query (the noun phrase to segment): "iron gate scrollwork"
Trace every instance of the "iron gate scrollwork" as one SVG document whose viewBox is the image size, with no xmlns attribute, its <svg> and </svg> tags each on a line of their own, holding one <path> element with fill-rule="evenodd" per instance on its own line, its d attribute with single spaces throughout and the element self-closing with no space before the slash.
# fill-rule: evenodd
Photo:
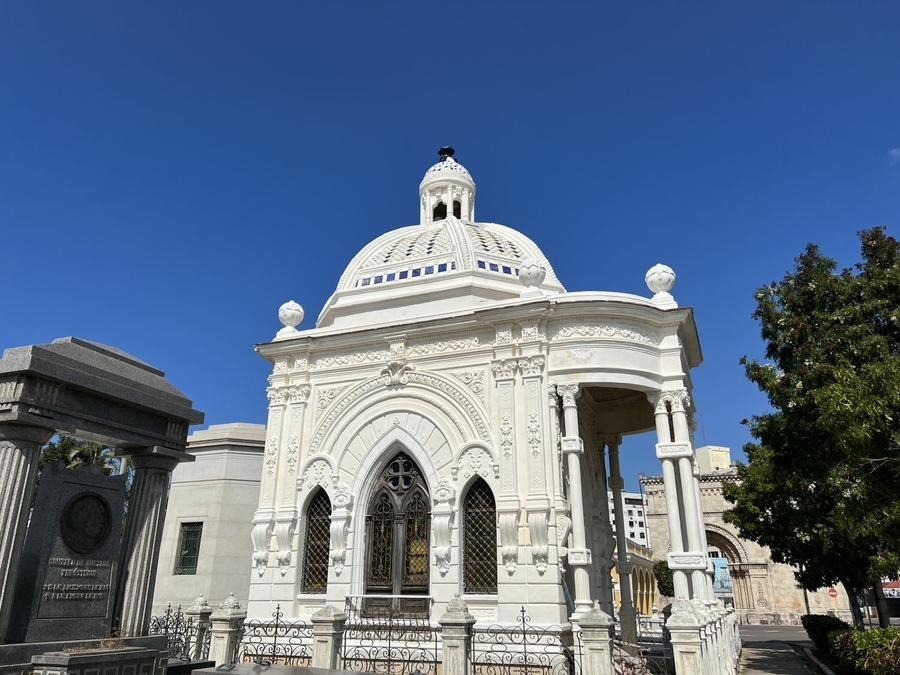
<svg viewBox="0 0 900 675">
<path fill-rule="evenodd" d="M 294 621 L 284 622 L 281 607 L 277 605 L 270 621 L 250 620 L 244 621 L 237 662 L 251 662 L 262 665 L 280 664 L 284 665 L 307 666 L 311 663 L 312 657 L 313 634 L 311 625 Z"/>
<path fill-rule="evenodd" d="M 408 675 L 419 672 L 423 675 L 438 675 L 438 665 L 441 659 L 440 626 L 431 626 L 430 617 L 432 600 L 428 597 L 406 596 L 351 596 L 346 599 L 345 610 L 348 618 L 345 626 L 341 651 L 341 668 L 345 670 L 392 675 Z"/>
<path fill-rule="evenodd" d="M 198 631 L 198 626 L 192 617 L 186 617 L 180 605 L 175 609 L 169 604 L 163 614 L 151 617 L 148 630 L 148 635 L 165 635 L 167 640 L 167 647 L 169 658 L 187 661 L 193 658 L 200 659 L 204 654 L 191 654 L 193 644 Z M 209 635 L 208 626 L 205 634 Z M 206 653 L 208 654 L 208 645 Z"/>
<path fill-rule="evenodd" d="M 473 629 L 470 660 L 473 675 L 580 675 L 580 636 L 574 635 L 570 629 L 563 629 L 560 625 L 534 626 L 523 605 L 514 626 L 495 624 L 481 628 L 476 623 Z"/>
</svg>

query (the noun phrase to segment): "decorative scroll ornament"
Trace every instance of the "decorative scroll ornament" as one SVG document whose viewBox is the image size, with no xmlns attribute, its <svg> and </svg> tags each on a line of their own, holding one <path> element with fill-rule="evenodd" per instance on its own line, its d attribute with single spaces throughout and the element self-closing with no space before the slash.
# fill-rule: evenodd
<svg viewBox="0 0 900 675">
<path fill-rule="evenodd" d="M 409 365 L 399 361 L 392 361 L 386 367 L 381 370 L 381 375 L 385 377 L 387 386 L 397 386 L 409 384 L 409 372 L 415 370 L 415 366 Z"/>
<path fill-rule="evenodd" d="M 287 388 L 290 402 L 293 404 L 299 404 L 304 403 L 308 400 L 309 394 L 311 389 L 309 385 L 295 385 Z"/>
<path fill-rule="evenodd" d="M 292 551 L 292 543 L 295 530 L 296 519 L 292 518 L 291 519 L 275 523 L 274 531 L 277 549 L 276 556 L 282 576 L 286 575 L 291 563 Z"/>
<path fill-rule="evenodd" d="M 276 437 L 270 438 L 266 448 L 265 455 L 266 472 L 269 476 L 273 476 L 275 470 L 277 450 L 278 442 Z"/>
<path fill-rule="evenodd" d="M 319 370 L 339 366 L 343 366 L 354 365 L 362 363 L 384 361 L 390 358 L 390 351 L 383 349 L 379 349 L 353 354 L 345 354 L 319 357 L 310 365 L 310 370 Z"/>
<path fill-rule="evenodd" d="M 508 413 L 501 416 L 501 424 L 499 432 L 499 442 L 504 459 L 510 459 L 512 455 L 513 437 L 513 429 L 511 423 L 511 417 Z"/>
<path fill-rule="evenodd" d="M 646 344 L 657 343 L 658 339 L 655 333 L 634 327 L 611 324 L 590 324 L 586 325 L 565 326 L 558 328 L 553 337 L 555 339 L 576 338 L 580 337 L 593 338 L 622 339 Z"/>
<path fill-rule="evenodd" d="M 346 545 L 351 514 L 350 509 L 352 502 L 352 495 L 348 486 L 344 484 L 336 488 L 333 497 L 333 508 L 329 530 L 330 538 L 330 550 L 329 555 L 336 574 L 340 576 L 344 568 L 346 557 Z"/>
<path fill-rule="evenodd" d="M 566 548 L 568 545 L 568 537 L 571 530 L 571 519 L 566 515 L 558 514 L 556 520 L 556 525 L 557 545 L 561 548 Z M 562 556 L 565 553 L 561 552 Z"/>
<path fill-rule="evenodd" d="M 541 427 L 538 419 L 538 415 L 535 411 L 529 414 L 529 420 L 527 426 L 528 443 L 531 449 L 532 457 L 539 457 L 542 439 L 541 438 Z"/>
<path fill-rule="evenodd" d="M 318 485 L 327 490 L 331 487 L 332 471 L 330 463 L 326 459 L 318 458 L 309 463 L 304 472 L 301 480 L 304 488 L 309 490 Z"/>
<path fill-rule="evenodd" d="M 315 416 L 318 418 L 327 408 L 346 387 L 341 386 L 334 386 L 336 387 L 323 388 L 319 389 L 317 393 L 316 409 Z"/>
<path fill-rule="evenodd" d="M 432 530 L 434 538 L 434 547 L 435 563 L 441 576 L 445 576 L 450 569 L 451 549 L 451 528 L 453 513 L 452 508 L 446 504 L 435 508 L 432 514 Z"/>
<path fill-rule="evenodd" d="M 495 380 L 512 379 L 515 375 L 517 364 L 517 359 L 500 359 L 500 360 L 492 362 L 491 367 L 493 374 Z"/>
<path fill-rule="evenodd" d="M 495 478 L 499 478 L 500 469 L 499 464 L 494 462 L 490 453 L 485 448 L 475 446 L 468 448 L 461 453 L 458 459 L 456 467 L 451 468 L 451 473 L 455 481 L 460 473 L 464 481 L 473 475 L 477 475 L 487 479 L 492 473 Z"/>
<path fill-rule="evenodd" d="M 260 577 L 264 574 L 268 563 L 269 549 L 269 540 L 271 536 L 271 522 L 267 519 L 255 524 L 251 532 L 251 536 L 254 548 L 253 556 L 252 556 L 257 572 Z"/>
<path fill-rule="evenodd" d="M 512 576 L 515 572 L 518 562 L 518 510 L 510 512 L 503 512 L 498 515 L 498 531 L 500 539 L 501 557 L 503 563 L 509 575 Z"/>
<path fill-rule="evenodd" d="M 295 433 L 290 436 L 288 448 L 287 464 L 289 474 L 293 474 L 295 473 L 299 455 L 299 435 Z"/>
<path fill-rule="evenodd" d="M 424 355 L 438 353 L 446 351 L 453 351 L 467 349 L 477 347 L 479 343 L 479 339 L 475 337 L 460 339 L 454 339 L 446 341 L 439 341 L 432 343 L 422 344 L 418 344 L 407 347 L 406 351 L 412 355 Z"/>
<path fill-rule="evenodd" d="M 479 398 L 484 403 L 484 370 L 477 370 L 475 371 L 464 371 L 451 373 L 457 378 L 470 388 Z"/>
<path fill-rule="evenodd" d="M 539 574 L 542 575 L 546 572 L 549 552 L 548 539 L 548 519 L 546 511 L 528 512 L 528 522 L 529 532 L 531 539 L 531 551 L 534 564 Z"/>
<path fill-rule="evenodd" d="M 545 360 L 543 356 L 534 356 L 530 357 L 524 358 L 518 360 L 518 365 L 523 377 L 530 377 L 539 376 L 543 373 Z"/>
</svg>

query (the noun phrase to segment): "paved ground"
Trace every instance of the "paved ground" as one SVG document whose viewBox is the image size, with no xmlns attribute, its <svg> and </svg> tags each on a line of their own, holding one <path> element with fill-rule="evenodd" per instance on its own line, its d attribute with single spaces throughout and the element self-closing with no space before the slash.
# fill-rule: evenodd
<svg viewBox="0 0 900 675">
<path fill-rule="evenodd" d="M 811 647 L 812 643 L 808 639 L 806 632 L 801 626 L 775 626 L 748 625 L 739 627 L 743 644 L 739 675 L 810 675 L 810 671 L 794 650 L 788 643 Z"/>
</svg>

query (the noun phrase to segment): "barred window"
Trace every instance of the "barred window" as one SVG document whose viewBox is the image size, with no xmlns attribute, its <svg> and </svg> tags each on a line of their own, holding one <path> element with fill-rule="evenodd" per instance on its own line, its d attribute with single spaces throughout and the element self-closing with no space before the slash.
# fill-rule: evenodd
<svg viewBox="0 0 900 675">
<path fill-rule="evenodd" d="M 175 575 L 195 575 L 197 572 L 203 523 L 201 522 L 196 522 L 192 523 L 181 523 L 178 548 L 174 572 Z"/>
<path fill-rule="evenodd" d="M 301 592 L 307 594 L 326 594 L 328 573 L 330 541 L 330 524 L 331 506 L 329 498 L 324 490 L 319 489 L 308 505 L 306 517 L 306 529 L 304 543 L 304 561 L 301 582 Z"/>
<path fill-rule="evenodd" d="M 493 495 L 486 482 L 479 478 L 472 485 L 468 491 L 463 504 L 464 515 L 463 534 L 463 562 L 464 592 L 472 594 L 497 594 L 497 574 L 496 513 Z"/>
</svg>

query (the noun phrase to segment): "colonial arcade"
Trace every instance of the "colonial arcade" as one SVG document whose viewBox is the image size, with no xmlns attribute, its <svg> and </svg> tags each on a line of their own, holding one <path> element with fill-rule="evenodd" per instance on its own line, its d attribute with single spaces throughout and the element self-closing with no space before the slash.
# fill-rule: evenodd
<svg viewBox="0 0 900 675">
<path fill-rule="evenodd" d="M 664 477 L 677 600 L 671 623 L 688 626 L 695 638 L 728 614 L 713 597 L 693 459 L 690 370 L 702 361 L 691 308 L 680 308 L 670 293 L 675 274 L 658 264 L 645 275 L 652 298 L 611 292 L 566 292 L 536 243 L 508 226 L 475 222 L 475 182 L 445 148 L 440 161 L 427 171 L 419 187 L 420 223 L 378 236 L 352 259 L 312 329 L 298 331 L 304 311 L 294 302 L 285 303 L 279 315 L 284 326 L 272 342 L 257 346 L 260 354 L 272 363 L 263 480 L 252 532 L 256 573 L 250 588 L 249 616 L 267 617 L 279 604 L 286 617 L 306 618 L 328 604 L 343 610 L 346 601 L 436 620 L 458 594 L 479 622 L 514 623 L 523 603 L 537 625 L 576 623 L 598 600 L 601 611 L 619 617 L 623 639 L 634 642 L 635 612 L 624 534 L 619 456 L 630 434 L 656 429 Z M 615 491 L 619 558 L 607 508 L 607 487 Z M 616 565 L 622 606 L 614 607 L 610 571 Z"/>
</svg>

